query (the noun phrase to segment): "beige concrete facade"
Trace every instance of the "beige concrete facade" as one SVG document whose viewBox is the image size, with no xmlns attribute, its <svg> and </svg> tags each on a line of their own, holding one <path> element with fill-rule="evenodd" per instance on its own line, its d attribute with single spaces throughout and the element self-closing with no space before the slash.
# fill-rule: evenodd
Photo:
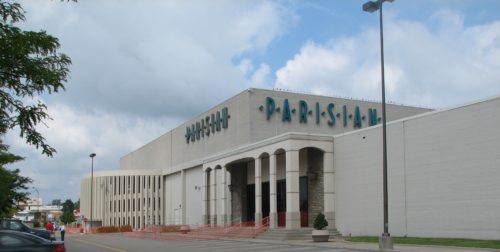
<svg viewBox="0 0 500 252">
<path fill-rule="evenodd" d="M 392 235 L 399 236 L 426 237 L 449 237 L 499 240 L 500 234 L 500 147 L 500 97 L 490 99 L 445 110 L 437 111 L 395 121 L 388 124 L 388 148 L 389 230 Z M 379 126 L 334 137 L 335 192 L 337 196 L 335 205 L 336 223 L 338 229 L 345 234 L 360 235 L 374 235 L 382 231 L 382 189 L 381 128 Z"/>
<path fill-rule="evenodd" d="M 95 187 L 93 204 L 95 221 L 102 221 L 102 225 L 131 225 L 135 228 L 143 228 L 149 225 L 187 224 L 192 225 L 223 225 L 254 220 L 260 226 L 265 216 L 273 229 L 282 226 L 291 229 L 312 225 L 313 217 L 320 212 L 325 213 L 332 228 L 335 228 L 333 149 L 333 135 L 367 127 L 380 122 L 380 104 L 373 102 L 258 89 L 249 89 L 235 96 L 123 157 L 120 161 L 120 171 L 110 172 L 105 175 L 97 174 L 94 179 Z M 429 111 L 425 109 L 405 106 L 388 105 L 388 121 Z M 82 182 L 82 211 L 89 217 L 88 194 L 90 182 L 87 177 Z M 141 192 L 130 193 L 127 188 L 133 188 L 139 183 L 151 189 Z M 300 190 L 311 191 L 311 196 L 302 196 L 310 199 L 305 207 Z M 138 207 L 128 206 L 129 202 L 138 202 Z M 149 179 L 153 179 L 154 184 L 148 184 Z M 161 207 L 156 207 L 159 201 Z"/>
<path fill-rule="evenodd" d="M 320 212 L 326 215 L 330 227 L 346 235 L 380 235 L 382 228 L 382 208 L 380 104 L 372 102 L 257 89 L 249 89 L 233 97 L 123 157 L 120 161 L 120 171 L 109 172 L 119 180 L 106 176 L 95 177 L 97 186 L 100 182 L 113 187 L 113 183 L 119 183 L 119 188 L 129 188 L 136 177 L 147 176 L 158 182 L 152 194 L 117 195 L 98 189 L 94 195 L 105 207 L 94 204 L 94 215 L 103 219 L 103 224 L 117 225 L 130 224 L 129 215 L 135 228 L 143 228 L 148 225 L 184 224 L 189 225 L 224 225 L 252 221 L 256 225 L 269 224 L 270 228 L 294 229 L 312 226 L 313 219 Z M 500 175 L 495 168 L 500 162 L 499 154 L 499 97 L 489 100 L 451 109 L 433 112 L 427 109 L 394 105 L 387 106 L 389 156 L 390 230 L 394 235 L 444 237 L 489 238 L 500 235 L 499 222 L 486 221 L 492 218 L 500 219 L 500 205 L 494 195 L 500 194 L 500 189 L 491 182 L 500 180 Z M 149 212 L 139 211 L 125 207 L 123 213 L 106 207 L 107 203 L 131 198 L 140 196 L 142 200 L 154 200 L 160 207 L 147 208 Z M 82 181 L 82 207 L 88 200 L 88 179 Z M 485 217 L 476 217 L 477 212 Z"/>
<path fill-rule="evenodd" d="M 90 211 L 90 200 L 92 199 L 92 222 L 96 224 L 94 227 L 101 226 L 122 226 L 129 225 L 136 229 L 142 229 L 148 226 L 155 225 L 159 225 L 164 222 L 162 202 L 164 198 L 164 185 L 163 178 L 158 171 L 141 171 L 129 170 L 125 171 L 101 172 L 94 173 L 93 192 L 92 197 L 90 197 L 90 191 L 91 181 L 90 176 L 84 178 L 81 183 L 81 196 L 80 200 L 81 208 L 81 214 L 90 221 L 91 216 Z"/>
</svg>

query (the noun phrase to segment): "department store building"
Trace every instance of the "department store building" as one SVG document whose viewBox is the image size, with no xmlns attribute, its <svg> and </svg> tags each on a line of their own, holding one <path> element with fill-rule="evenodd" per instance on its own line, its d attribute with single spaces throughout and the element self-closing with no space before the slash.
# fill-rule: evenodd
<svg viewBox="0 0 500 252">
<path fill-rule="evenodd" d="M 297 229 L 311 226 L 317 213 L 324 213 L 331 229 L 337 229 L 342 235 L 379 235 L 383 229 L 381 104 L 376 102 L 260 89 L 248 89 L 199 115 L 121 158 L 119 170 L 94 173 L 93 214 L 94 222 L 104 226 L 130 225 L 137 230 L 152 225 L 226 225 L 246 222 L 265 223 L 271 228 Z M 389 208 L 390 233 L 395 236 L 456 237 L 487 239 L 499 239 L 500 235 L 500 123 L 500 96 L 466 105 L 435 111 L 429 109 L 391 104 L 387 105 Z M 90 173 L 81 182 L 81 196 L 82 214 L 90 217 Z"/>
</svg>

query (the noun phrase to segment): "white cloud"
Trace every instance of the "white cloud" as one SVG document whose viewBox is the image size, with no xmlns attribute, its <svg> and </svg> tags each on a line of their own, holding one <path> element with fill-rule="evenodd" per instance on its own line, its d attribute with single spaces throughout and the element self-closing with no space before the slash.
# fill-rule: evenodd
<svg viewBox="0 0 500 252">
<path fill-rule="evenodd" d="M 48 121 L 46 127 L 39 127 L 40 132 L 45 136 L 49 144 L 58 150 L 57 154 L 52 159 L 41 155 L 33 146 L 27 146 L 15 132 L 10 132 L 6 137 L 6 141 L 11 144 L 9 151 L 29 157 L 24 161 L 13 164 L 11 168 L 21 168 L 21 174 L 35 180 L 32 186 L 36 186 L 47 201 L 57 198 L 65 199 L 71 197 L 75 199 L 79 197 L 80 183 L 82 177 L 90 172 L 90 161 L 89 154 L 94 152 L 98 154 L 95 160 L 95 171 L 118 169 L 120 158 L 130 151 L 154 139 L 168 130 L 176 126 L 181 122 L 181 118 L 158 118 L 152 119 L 137 117 L 132 118 L 124 114 L 115 114 L 100 110 L 79 110 L 66 105 L 58 103 L 59 104 L 49 104 L 49 113 L 54 120 Z"/>
<path fill-rule="evenodd" d="M 469 27 L 464 26 L 463 16 L 448 10 L 436 12 L 431 18 L 440 28 L 432 30 L 422 23 L 393 18 L 386 19 L 384 28 L 386 85 L 388 100 L 414 105 L 438 107 L 449 106 L 500 93 L 498 68 L 500 64 L 500 21 Z M 316 93 L 380 100 L 380 62 L 378 28 L 370 28 L 348 38 L 338 38 L 325 44 L 308 43 L 283 67 L 276 71 L 275 87 L 295 90 L 310 90 Z"/>
<path fill-rule="evenodd" d="M 171 129 L 186 119 L 197 114 L 258 82 L 265 82 L 269 75 L 269 66 L 261 64 L 255 72 L 251 61 L 234 64 L 232 60 L 253 52 L 263 53 L 273 41 L 281 36 L 286 29 L 292 13 L 278 2 L 260 1 L 219 1 L 215 4 L 207 1 L 152 1 L 144 2 L 115 0 L 105 1 L 90 0 L 71 3 L 55 1 L 22 1 L 27 20 L 22 25 L 24 29 L 46 31 L 59 39 L 61 50 L 72 58 L 71 77 L 63 93 L 43 96 L 49 107 L 49 113 L 54 120 L 47 122 L 49 127 L 40 129 L 50 145 L 56 148 L 58 152 L 54 158 L 43 157 L 33 146 L 28 146 L 12 131 L 6 137 L 6 142 L 11 145 L 11 151 L 27 157 L 25 161 L 11 166 L 21 168 L 22 173 L 33 178 L 43 197 L 48 199 L 59 198 L 79 197 L 80 181 L 83 175 L 90 171 L 90 160 L 88 156 L 92 151 L 97 153 L 95 166 L 96 170 L 118 169 L 120 157 Z"/>
<path fill-rule="evenodd" d="M 332 77 L 342 73 L 351 64 L 350 59 L 343 54 L 322 46 L 311 43 L 307 43 L 295 57 L 286 63 L 286 66 L 280 69 L 276 73 L 276 88 L 288 88 L 294 90 L 311 90 L 314 92 L 321 92 L 329 89 L 330 85 L 341 87 L 345 83 L 335 82 L 332 83 Z"/>
<path fill-rule="evenodd" d="M 270 68 L 268 64 L 262 63 L 259 67 L 253 74 L 251 80 L 252 86 L 255 87 L 265 87 L 267 86 L 270 72 Z"/>
<path fill-rule="evenodd" d="M 237 66 L 238 68 L 245 76 L 252 72 L 254 69 L 254 68 L 253 64 L 251 60 L 244 58 L 246 59 L 242 59 Z"/>
<path fill-rule="evenodd" d="M 56 98 L 60 101 L 82 107 L 91 105 L 129 114 L 155 116 L 167 114 L 182 115 L 186 116 L 195 114 L 247 88 L 252 84 L 251 75 L 247 76 L 232 63 L 232 59 L 245 53 L 265 51 L 270 43 L 281 36 L 288 25 L 284 20 L 290 20 L 291 13 L 278 2 L 232 1 L 220 1 L 216 4 L 209 2 L 175 1 L 151 1 L 146 4 L 133 1 L 83 1 L 76 4 L 55 2 L 45 5 L 29 2 L 24 3 L 28 20 L 25 26 L 36 30 L 42 27 L 59 38 L 62 45 L 62 51 L 70 55 L 73 61 L 71 79 L 67 86 L 67 93 Z M 150 94 L 159 94 L 153 99 Z"/>
</svg>

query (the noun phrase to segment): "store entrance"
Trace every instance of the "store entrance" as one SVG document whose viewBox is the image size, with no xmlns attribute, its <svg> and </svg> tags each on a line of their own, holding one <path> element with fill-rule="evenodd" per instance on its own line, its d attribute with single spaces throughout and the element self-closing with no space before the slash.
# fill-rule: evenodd
<svg viewBox="0 0 500 252">
<path fill-rule="evenodd" d="M 277 204 L 278 226 L 281 227 L 285 227 L 286 223 L 286 180 L 277 180 L 277 188 L 276 192 Z M 301 227 L 308 227 L 308 180 L 306 176 L 300 178 L 300 205 Z M 247 185 L 246 192 L 247 197 L 246 202 L 246 212 L 245 221 L 255 221 L 255 184 L 251 184 Z M 263 182 L 262 185 L 262 210 L 263 218 L 268 217 L 270 212 L 270 191 L 269 182 Z"/>
</svg>

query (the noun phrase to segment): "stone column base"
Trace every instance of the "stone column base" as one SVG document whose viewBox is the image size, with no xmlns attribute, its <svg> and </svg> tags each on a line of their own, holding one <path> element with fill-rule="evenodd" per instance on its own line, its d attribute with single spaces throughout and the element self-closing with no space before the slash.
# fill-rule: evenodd
<svg viewBox="0 0 500 252">
<path fill-rule="evenodd" d="M 255 213 L 255 226 L 261 226 L 262 224 L 262 213 Z"/>
<path fill-rule="evenodd" d="M 202 223 L 205 225 L 207 225 L 209 220 L 207 215 L 202 215 Z"/>
<path fill-rule="evenodd" d="M 226 222 L 225 223 L 229 225 L 230 225 L 234 224 L 232 222 L 232 215 L 231 214 L 227 214 L 226 217 Z"/>
<path fill-rule="evenodd" d="M 278 222 L 277 213 L 270 213 L 269 218 L 269 228 L 274 229 L 276 229 L 278 227 L 278 223 L 276 222 Z"/>
<path fill-rule="evenodd" d="M 216 224 L 224 226 L 226 223 L 226 219 L 227 215 L 225 214 L 221 214 L 220 216 L 219 214 L 217 221 L 218 219 L 218 223 Z"/>
<path fill-rule="evenodd" d="M 325 219 L 326 219 L 328 223 L 328 227 L 326 228 L 330 229 L 334 229 L 335 227 L 335 213 L 333 212 L 325 212 Z"/>
<path fill-rule="evenodd" d="M 286 229 L 298 229 L 301 227 L 300 218 L 300 213 L 298 212 L 286 212 Z"/>
<path fill-rule="evenodd" d="M 211 218 L 210 225 L 212 226 L 216 226 L 217 224 L 217 215 L 211 215 L 210 218 Z"/>
</svg>

